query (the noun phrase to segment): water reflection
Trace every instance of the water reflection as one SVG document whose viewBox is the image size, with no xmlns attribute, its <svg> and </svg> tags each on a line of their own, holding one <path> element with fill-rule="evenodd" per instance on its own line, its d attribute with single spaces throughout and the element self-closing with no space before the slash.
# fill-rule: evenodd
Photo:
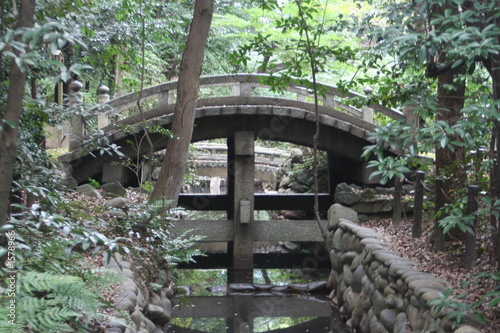
<svg viewBox="0 0 500 333">
<path fill-rule="evenodd" d="M 196 278 L 197 285 L 183 286 L 178 290 L 185 293 L 174 298 L 175 307 L 172 314 L 173 318 L 167 331 L 172 333 L 195 332 L 208 332 L 212 333 L 225 332 L 293 332 L 297 333 L 310 332 L 331 332 L 346 333 L 351 332 L 342 319 L 340 313 L 327 298 L 325 290 L 315 293 L 306 293 L 296 286 L 322 286 L 325 282 L 317 281 L 311 282 L 311 276 L 299 275 L 291 270 L 272 270 L 267 271 L 256 270 L 254 278 L 255 284 L 247 285 L 231 284 L 227 287 L 219 283 L 223 281 L 227 273 L 223 270 L 211 270 L 207 272 L 197 270 L 191 272 Z M 272 280 L 272 285 L 260 284 L 264 275 Z M 207 287 L 205 280 L 212 285 Z M 200 277 L 205 272 L 205 278 Z"/>
<path fill-rule="evenodd" d="M 275 296 L 255 294 L 251 295 L 233 295 L 209 297 L 205 296 L 193 296 L 177 299 L 178 304 L 173 313 L 173 318 L 167 332 L 181 333 L 186 332 L 298 332 L 337 332 L 341 333 L 350 331 L 342 321 L 338 311 L 330 306 L 330 302 L 325 297 L 319 296 L 303 295 Z"/>
</svg>

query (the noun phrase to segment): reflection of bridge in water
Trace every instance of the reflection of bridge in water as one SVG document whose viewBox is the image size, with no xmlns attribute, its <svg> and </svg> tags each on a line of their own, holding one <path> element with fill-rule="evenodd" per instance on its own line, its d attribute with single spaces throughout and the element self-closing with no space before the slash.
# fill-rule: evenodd
<svg viewBox="0 0 500 333">
<path fill-rule="evenodd" d="M 269 295 L 255 296 L 254 295 L 239 295 L 196 297 L 190 297 L 185 300 L 179 299 L 180 305 L 174 312 L 175 318 L 223 318 L 226 332 L 251 332 L 258 327 L 257 319 L 283 317 L 304 319 L 304 322 L 285 328 L 266 331 L 267 332 L 283 333 L 287 332 L 291 333 L 316 332 L 314 333 L 333 332 L 344 333 L 349 331 L 338 315 L 332 316 L 332 310 L 326 297 L 304 296 L 275 296 Z M 202 332 L 172 324 L 168 327 L 168 332 L 177 333 L 192 332 Z"/>
<path fill-rule="evenodd" d="M 338 90 L 334 86 L 320 85 L 323 96 L 316 119 L 314 105 L 308 102 L 311 98 L 309 88 L 296 82 L 289 83 L 287 95 L 270 97 L 269 88 L 259 82 L 267 76 L 242 74 L 201 78 L 200 85 L 202 95 L 211 89 L 217 89 L 218 95 L 225 89 L 229 96 L 202 98 L 198 101 L 192 142 L 214 139 L 227 138 L 226 177 L 228 181 L 228 190 L 226 194 L 206 195 L 188 194 L 180 196 L 178 204 L 189 209 L 207 211 L 222 210 L 227 212 L 227 220 L 182 220 L 173 225 L 173 233 L 177 234 L 189 229 L 196 229 L 196 233 L 206 236 L 203 242 L 223 242 L 227 244 L 226 260 L 222 260 L 229 270 L 229 280 L 236 282 L 251 282 L 255 265 L 254 254 L 254 242 L 266 241 L 323 242 L 317 221 L 295 221 L 283 220 L 261 221 L 254 218 L 254 210 L 312 210 L 315 197 L 311 194 L 254 194 L 257 153 L 254 143 L 256 139 L 288 142 L 312 148 L 317 118 L 321 130 L 317 148 L 326 151 L 328 158 L 329 192 L 319 195 L 319 210 L 326 211 L 333 202 L 333 196 L 336 186 L 343 182 L 367 185 L 377 182 L 368 178 L 367 162 L 360 157 L 364 146 L 371 144 L 368 133 L 374 129 L 373 112 L 379 112 L 394 118 L 403 118 L 402 113 L 375 105 L 364 106 L 359 109 L 348 105 L 347 101 L 361 97 L 357 94 Z M 157 133 L 150 133 L 153 148 L 144 139 L 140 145 L 133 144 L 135 138 L 144 135 L 144 121 L 152 125 L 170 128 L 177 82 L 170 82 L 145 89 L 141 95 L 143 113 L 139 114 L 135 108 L 138 102 L 137 94 L 130 94 L 111 101 L 101 106 L 97 121 L 107 143 L 119 145 L 123 154 L 131 158 L 137 165 L 142 162 L 136 159 L 152 149 L 156 151 L 165 149 L 168 138 Z M 132 181 L 126 168 L 116 164 L 117 155 L 99 154 L 99 149 L 91 145 L 83 145 L 68 154 L 61 156 L 60 160 L 70 165 L 76 180 L 81 183 L 91 177 L 104 183 L 118 180 L 126 184 Z M 72 142 L 84 140 L 83 128 L 73 128 Z M 81 124 L 86 120 L 82 118 L 72 124 Z M 127 115 L 118 121 L 114 121 L 120 115 Z M 264 87 L 266 97 L 260 96 Z"/>
</svg>

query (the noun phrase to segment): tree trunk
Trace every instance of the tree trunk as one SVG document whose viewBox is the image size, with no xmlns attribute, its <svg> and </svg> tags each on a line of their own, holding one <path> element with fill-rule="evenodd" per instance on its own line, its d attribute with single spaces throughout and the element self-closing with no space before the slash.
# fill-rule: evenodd
<svg viewBox="0 0 500 333">
<path fill-rule="evenodd" d="M 446 52 L 442 51 L 439 55 L 438 59 L 434 59 L 435 63 L 433 61 L 428 68 L 428 75 L 431 77 L 438 77 L 438 111 L 436 117 L 436 121 L 443 120 L 451 127 L 461 118 L 460 112 L 464 106 L 465 92 L 465 79 L 461 76 L 465 73 L 465 69 L 462 65 L 455 68 L 444 66 L 445 70 L 438 69 L 440 65 L 450 63 L 454 59 L 448 59 Z M 454 151 L 446 147 L 442 147 L 438 144 L 436 151 L 436 177 L 443 177 L 443 191 L 449 203 L 455 199 L 452 197 L 455 190 L 463 186 L 466 182 L 467 177 L 464 166 L 461 164 L 464 159 L 464 149 L 460 147 L 455 147 Z M 459 9 L 450 4 L 445 3 L 444 5 L 435 5 L 431 8 L 431 12 L 437 14 L 444 15 L 445 10 L 451 9 L 453 13 L 457 13 Z M 449 141 L 461 141 L 460 136 L 451 137 Z M 445 27 L 437 27 L 442 29 Z"/>
<path fill-rule="evenodd" d="M 500 123 L 497 119 L 494 123 L 494 127 L 492 131 L 492 139 L 493 145 L 490 149 L 490 158 L 493 157 L 494 163 L 492 171 L 490 173 L 490 186 L 492 187 L 490 190 L 492 199 L 500 200 Z M 497 102 L 500 98 L 500 56 L 490 56 L 490 58 L 483 62 L 492 79 L 493 95 L 493 100 Z M 492 235 L 495 246 L 494 253 L 497 264 L 497 269 L 500 270 L 500 221 L 492 215 L 492 225 L 495 230 Z M 498 110 L 498 103 L 497 105 L 497 112 Z"/>
<path fill-rule="evenodd" d="M 475 226 L 477 217 L 475 217 L 472 225 L 469 225 L 474 233 L 467 232 L 465 238 L 464 264 L 464 267 L 469 268 L 474 267 L 477 257 L 476 240 Z M 477 185 L 471 185 L 468 189 L 467 215 L 472 215 L 477 211 L 478 207 L 478 199 L 479 189 Z"/>
<path fill-rule="evenodd" d="M 18 144 L 18 130 L 20 118 L 23 107 L 23 103 L 25 88 L 26 72 L 20 69 L 13 60 L 11 67 L 9 78 L 9 86 L 5 112 L 1 115 L 2 127 L 0 134 L 0 226 L 6 223 L 12 177 Z M 19 14 L 16 28 L 33 27 L 36 0 L 20 0 Z"/>
<path fill-rule="evenodd" d="M 439 111 L 436 120 L 443 120 L 448 123 L 451 128 L 455 123 L 462 118 L 460 112 L 464 106 L 465 86 L 465 81 L 457 82 L 458 76 L 464 73 L 463 67 L 453 69 L 443 74 L 438 77 L 438 99 Z M 446 194 L 450 195 L 451 191 L 457 189 L 465 184 L 466 176 L 465 169 L 462 164 L 464 160 L 464 150 L 460 146 L 451 151 L 447 146 L 443 148 L 439 147 L 436 151 L 436 171 L 439 178 L 444 175 L 453 176 L 444 182 L 444 189 Z M 454 137 L 449 140 L 462 140 L 458 137 Z M 453 89 L 448 88 L 453 86 Z"/>
<path fill-rule="evenodd" d="M 212 18 L 214 5 L 214 0 L 195 0 L 194 14 L 182 60 L 180 70 L 177 94 L 177 101 L 171 129 L 174 138 L 169 139 L 167 145 L 167 151 L 158 180 L 149 199 L 153 201 L 162 199 L 171 201 L 167 207 L 175 207 L 183 181 L 194 124 L 195 114 L 198 95 L 199 80 L 205 50 Z"/>
</svg>

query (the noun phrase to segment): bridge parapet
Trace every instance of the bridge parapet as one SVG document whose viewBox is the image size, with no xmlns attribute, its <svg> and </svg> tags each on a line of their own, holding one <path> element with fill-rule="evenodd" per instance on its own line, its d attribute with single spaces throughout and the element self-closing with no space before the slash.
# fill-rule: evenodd
<svg viewBox="0 0 500 333">
<path fill-rule="evenodd" d="M 138 102 L 143 110 L 149 110 L 158 107 L 173 105 L 175 101 L 178 82 L 172 81 L 143 89 L 140 94 L 136 92 L 125 95 L 104 103 L 88 112 L 87 120 L 92 117 L 99 117 L 98 124 L 99 130 L 112 124 L 119 118 L 124 118 L 139 113 Z M 342 90 L 332 85 L 319 83 L 318 87 L 321 92 L 320 104 L 325 108 L 344 112 L 373 124 L 373 111 L 379 112 L 394 119 L 406 118 L 404 114 L 398 110 L 386 108 L 378 104 L 365 105 L 360 109 L 348 104 L 349 101 L 366 98 L 366 96 L 355 92 Z M 264 74 L 234 74 L 230 75 L 209 76 L 200 78 L 200 87 L 201 95 L 213 95 L 214 88 L 229 87 L 225 97 L 238 97 L 257 96 L 255 88 L 264 88 L 268 91 L 264 95 L 273 94 L 269 86 L 262 83 L 271 76 Z M 294 94 L 294 100 L 300 102 L 312 101 L 313 95 L 311 89 L 297 81 L 292 81 L 287 88 L 287 98 L 282 94 L 274 94 L 279 98 L 288 99 Z M 75 129 L 71 131 L 81 133 L 81 129 Z M 173 112 L 173 108 L 169 108 L 167 112 Z M 221 97 L 220 89 L 216 93 Z M 107 94 L 106 90 L 99 93 Z"/>
</svg>

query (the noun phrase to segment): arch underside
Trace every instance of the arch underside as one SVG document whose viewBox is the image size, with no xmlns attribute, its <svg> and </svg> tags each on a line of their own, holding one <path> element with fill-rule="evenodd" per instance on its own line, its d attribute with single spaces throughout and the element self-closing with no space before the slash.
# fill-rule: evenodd
<svg viewBox="0 0 500 333">
<path fill-rule="evenodd" d="M 222 138 L 230 138 L 238 131 L 251 131 L 255 133 L 255 137 L 265 140 L 287 142 L 312 148 L 316 128 L 315 115 L 312 111 L 292 107 L 271 105 L 263 106 L 241 106 L 230 105 L 220 107 L 210 106 L 198 108 L 196 114 L 192 142 Z M 319 116 L 319 123 L 320 133 L 318 141 L 318 148 L 325 151 L 336 160 L 351 166 L 357 165 L 356 169 L 360 169 L 364 161 L 361 157 L 362 151 L 365 146 L 371 144 L 368 139 L 368 132 L 373 129 L 373 125 L 366 123 L 365 129 L 352 124 L 360 124 L 360 119 L 344 114 L 340 118 L 323 114 Z M 62 162 L 69 162 L 73 169 L 73 174 L 78 183 L 83 182 L 89 178 L 99 179 L 104 164 L 113 162 L 117 160 L 117 156 L 108 154 L 101 154 L 97 149 L 92 152 L 85 154 L 73 152 L 62 158 Z M 133 160 L 149 151 L 147 140 L 142 140 L 143 144 L 139 147 L 131 142 L 135 142 L 144 135 L 144 131 L 139 129 L 135 134 L 125 133 L 116 126 L 110 126 L 107 130 L 109 142 L 114 143 L 120 147 L 120 151 Z M 173 114 L 154 118 L 158 114 L 167 110 L 156 109 L 148 111 L 149 122 L 170 129 Z M 150 133 L 151 140 L 154 144 L 154 151 L 166 149 L 167 138 L 159 134 Z M 133 117 L 129 117 L 124 123 L 130 122 Z M 360 180 L 358 175 L 351 178 Z M 349 117 L 353 118 L 352 122 L 348 121 Z"/>
</svg>

